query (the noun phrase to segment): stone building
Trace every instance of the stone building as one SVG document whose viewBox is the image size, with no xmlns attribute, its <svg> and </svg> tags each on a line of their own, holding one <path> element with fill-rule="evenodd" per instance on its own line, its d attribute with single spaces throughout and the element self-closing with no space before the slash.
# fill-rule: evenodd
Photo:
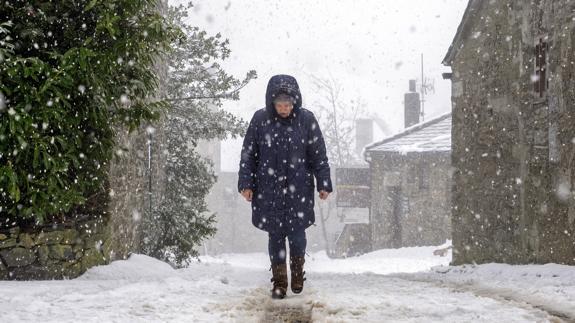
<svg viewBox="0 0 575 323">
<path fill-rule="evenodd" d="M 394 248 L 443 244 L 450 236 L 451 170 L 450 162 L 451 146 L 451 114 L 449 113 L 425 122 L 416 124 L 395 135 L 370 145 L 365 148 L 365 159 L 370 163 L 371 191 L 370 229 L 372 249 L 376 250 L 384 248 Z M 407 124 L 414 124 L 410 120 L 406 120 Z"/>
<path fill-rule="evenodd" d="M 452 79 L 453 147 L 452 163 L 455 169 L 454 178 L 452 221 L 455 264 L 495 262 L 516 263 L 543 263 L 552 262 L 575 265 L 575 201 L 573 192 L 575 149 L 575 2 L 566 0 L 517 0 L 493 1 L 471 0 L 443 64 L 452 67 L 452 72 L 444 75 Z"/>
</svg>

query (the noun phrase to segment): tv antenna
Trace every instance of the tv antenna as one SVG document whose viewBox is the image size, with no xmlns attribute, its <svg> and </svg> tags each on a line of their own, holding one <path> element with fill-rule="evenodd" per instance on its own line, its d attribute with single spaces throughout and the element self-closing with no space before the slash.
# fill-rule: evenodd
<svg viewBox="0 0 575 323">
<path fill-rule="evenodd" d="M 421 57 L 421 80 L 420 84 L 421 102 L 421 120 L 425 122 L 425 102 L 426 102 L 425 98 L 428 93 L 435 93 L 434 79 L 430 79 L 425 77 L 424 66 L 424 55 L 422 52 Z"/>
</svg>

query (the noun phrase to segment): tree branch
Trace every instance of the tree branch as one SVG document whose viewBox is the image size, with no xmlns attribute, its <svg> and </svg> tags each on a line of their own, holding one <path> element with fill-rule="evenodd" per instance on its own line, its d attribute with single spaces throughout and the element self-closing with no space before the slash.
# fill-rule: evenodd
<svg viewBox="0 0 575 323">
<path fill-rule="evenodd" d="M 233 98 L 233 96 L 240 92 L 240 90 L 244 88 L 248 83 L 247 82 L 242 84 L 237 88 L 230 92 L 212 95 L 191 96 L 187 97 L 170 99 L 166 99 L 165 101 L 170 102 L 177 102 L 195 100 L 216 99 L 229 99 Z"/>
</svg>

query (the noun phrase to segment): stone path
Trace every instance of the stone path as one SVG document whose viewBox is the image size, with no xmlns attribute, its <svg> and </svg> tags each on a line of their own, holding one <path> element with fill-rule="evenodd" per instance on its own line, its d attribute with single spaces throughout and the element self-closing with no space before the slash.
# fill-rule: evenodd
<svg viewBox="0 0 575 323">
<path fill-rule="evenodd" d="M 303 305 L 291 304 L 287 304 L 279 302 L 271 302 L 266 306 L 263 317 L 260 323 L 312 323 L 312 307 Z"/>
</svg>

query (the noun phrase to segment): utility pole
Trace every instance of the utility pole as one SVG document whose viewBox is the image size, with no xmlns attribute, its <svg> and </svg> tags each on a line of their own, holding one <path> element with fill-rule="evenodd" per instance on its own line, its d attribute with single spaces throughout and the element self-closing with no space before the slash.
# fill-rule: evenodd
<svg viewBox="0 0 575 323">
<path fill-rule="evenodd" d="M 425 121 L 425 101 L 426 87 L 426 83 L 424 73 L 424 55 L 422 52 L 421 57 L 421 122 Z"/>
<path fill-rule="evenodd" d="M 149 213 L 150 219 L 153 215 L 153 195 L 152 186 L 153 188 L 152 182 L 153 184 L 152 177 L 152 144 L 153 136 L 152 131 L 148 130 L 148 143 L 147 141 L 148 147 L 148 180 L 148 185 L 149 209 Z"/>
<path fill-rule="evenodd" d="M 429 91 L 434 92 L 434 82 L 429 81 L 431 80 L 426 79 L 424 69 L 424 55 L 422 52 L 421 57 L 421 80 L 420 84 L 421 102 L 421 122 L 425 121 L 425 109 L 426 95 Z"/>
</svg>

